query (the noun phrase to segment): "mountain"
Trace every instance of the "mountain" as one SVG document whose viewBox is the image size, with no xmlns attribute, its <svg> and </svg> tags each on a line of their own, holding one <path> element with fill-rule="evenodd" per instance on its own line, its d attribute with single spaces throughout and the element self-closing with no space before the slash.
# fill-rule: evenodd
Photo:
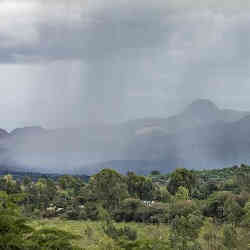
<svg viewBox="0 0 250 250">
<path fill-rule="evenodd" d="M 166 118 L 148 118 L 129 121 L 123 125 L 136 132 L 136 134 L 150 133 L 154 131 L 169 133 L 175 133 L 179 131 L 184 129 L 210 125 L 220 121 L 227 122 L 233 122 L 239 120 L 248 115 L 250 115 L 250 112 L 230 110 L 231 109 L 220 109 L 212 102 L 208 100 L 204 99 L 198 99 L 186 107 L 180 114 Z"/>
<path fill-rule="evenodd" d="M 105 167 L 113 168 L 123 172 L 130 170 L 140 173 L 148 173 L 153 169 L 157 169 L 167 173 L 177 167 L 200 168 L 214 168 L 241 163 L 250 163 L 250 112 L 246 112 L 221 109 L 209 100 L 200 99 L 195 101 L 186 107 L 180 114 L 166 118 L 148 118 L 129 121 L 119 124 L 86 124 L 80 128 L 74 128 L 47 130 L 40 127 L 28 127 L 16 129 L 10 133 L 0 130 L 0 164 L 4 169 L 37 171 L 52 173 L 56 172 L 63 173 L 92 174 Z"/>
<path fill-rule="evenodd" d="M 3 129 L 0 129 L 0 139 L 3 138 L 7 137 L 9 135 L 7 131 Z"/>
<path fill-rule="evenodd" d="M 179 161 L 184 163 L 183 167 L 199 169 L 197 168 L 215 168 L 239 164 L 244 162 L 249 163 L 250 161 L 250 118 L 249 116 L 238 121 L 229 123 L 223 122 L 218 122 L 207 126 L 203 126 L 189 129 L 185 129 L 173 134 L 167 134 L 164 136 L 158 136 L 151 134 L 135 138 L 128 149 L 127 156 L 130 159 L 141 159 L 148 160 L 163 159 L 170 156 L 174 159 L 179 159 Z M 168 166 L 175 166 L 180 167 L 177 161 L 175 162 L 169 162 Z"/>
<path fill-rule="evenodd" d="M 35 136 L 41 134 L 43 134 L 46 130 L 41 127 L 37 126 L 32 126 L 30 127 L 17 128 L 15 129 L 9 134 L 12 136 Z"/>
</svg>

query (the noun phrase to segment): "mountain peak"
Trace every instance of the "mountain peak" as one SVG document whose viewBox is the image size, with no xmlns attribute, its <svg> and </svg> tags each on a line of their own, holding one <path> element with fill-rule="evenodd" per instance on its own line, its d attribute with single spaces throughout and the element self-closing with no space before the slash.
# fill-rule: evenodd
<svg viewBox="0 0 250 250">
<path fill-rule="evenodd" d="M 5 137 L 9 135 L 7 131 L 3 129 L 0 128 L 0 137 Z"/>
<path fill-rule="evenodd" d="M 10 133 L 11 135 L 20 136 L 20 135 L 22 136 L 31 135 L 40 134 L 44 132 L 45 131 L 42 127 L 36 126 L 30 126 L 32 127 L 28 127 L 18 128 L 14 130 Z"/>
<path fill-rule="evenodd" d="M 219 110 L 217 106 L 211 101 L 206 99 L 199 99 L 194 101 L 185 109 L 185 113 L 200 114 L 205 114 L 217 112 Z"/>
</svg>

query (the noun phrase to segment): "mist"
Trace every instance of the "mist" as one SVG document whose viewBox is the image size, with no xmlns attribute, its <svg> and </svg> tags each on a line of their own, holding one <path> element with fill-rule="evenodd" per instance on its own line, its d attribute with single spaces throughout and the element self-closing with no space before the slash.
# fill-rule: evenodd
<svg viewBox="0 0 250 250">
<path fill-rule="evenodd" d="M 248 31 L 250 20 L 250 8 L 248 0 L 218 2 L 212 0 L 198 3 L 190 0 L 174 1 L 158 1 L 137 0 L 132 2 L 107 0 L 77 1 L 64 0 L 58 1 L 1 0 L 0 5 L 0 17 L 6 21 L 0 25 L 0 90 L 1 128 L 11 131 L 18 127 L 41 126 L 47 129 L 45 135 L 29 139 L 25 136 L 17 140 L 12 138 L 8 146 L 12 152 L 6 156 L 14 164 L 49 170 L 68 169 L 72 166 L 79 167 L 93 163 L 111 160 L 122 160 L 127 159 L 140 160 L 146 156 L 128 157 L 128 149 L 136 130 L 124 129 L 124 122 L 140 118 L 163 119 L 181 113 L 185 107 L 197 99 L 210 99 L 222 109 L 232 109 L 240 111 L 250 111 L 249 90 L 250 35 Z M 174 148 L 186 157 L 189 152 L 183 152 L 185 141 L 176 139 Z M 207 150 L 203 155 L 206 162 L 218 162 Z M 169 133 L 166 126 L 151 120 L 155 127 Z M 152 130 L 152 126 L 144 124 L 139 128 Z M 203 144 L 200 140 L 193 137 L 193 140 Z"/>
</svg>

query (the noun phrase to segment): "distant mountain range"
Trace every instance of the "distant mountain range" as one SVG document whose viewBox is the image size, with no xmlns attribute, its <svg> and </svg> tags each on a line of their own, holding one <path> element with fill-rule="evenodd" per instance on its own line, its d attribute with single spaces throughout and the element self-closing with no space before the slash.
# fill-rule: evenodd
<svg viewBox="0 0 250 250">
<path fill-rule="evenodd" d="M 228 166 L 241 163 L 250 163 L 250 112 L 219 109 L 212 101 L 200 99 L 192 103 L 178 115 L 166 118 L 147 118 L 128 121 L 124 123 L 108 125 L 96 124 L 86 125 L 80 128 L 74 129 L 70 128 L 66 129 L 46 130 L 40 127 L 29 127 L 16 129 L 10 133 L 0 128 L 0 162 L 2 169 L 23 170 L 46 172 L 63 172 L 79 174 L 92 174 L 102 168 L 114 168 L 121 172 L 134 171 L 141 174 L 148 173 L 154 169 L 167 173 L 177 167 L 184 167 L 197 169 L 202 168 L 215 168 Z"/>
</svg>

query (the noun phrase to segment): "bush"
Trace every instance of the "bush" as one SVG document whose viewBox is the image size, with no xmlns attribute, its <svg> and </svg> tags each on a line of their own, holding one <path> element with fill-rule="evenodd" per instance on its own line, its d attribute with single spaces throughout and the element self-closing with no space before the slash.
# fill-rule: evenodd
<svg viewBox="0 0 250 250">
<path fill-rule="evenodd" d="M 111 238 L 115 240 L 121 240 L 121 238 L 125 240 L 134 241 L 137 239 L 137 234 L 136 230 L 131 228 L 132 227 L 126 226 L 125 226 L 121 228 L 117 228 L 113 223 L 111 220 L 107 220 L 104 225 L 103 228 L 104 232 Z"/>
<path fill-rule="evenodd" d="M 81 249 L 73 246 L 72 245 L 70 241 L 78 238 L 78 236 L 74 236 L 73 234 L 59 230 L 55 229 L 40 229 L 42 230 L 35 231 L 31 236 L 26 239 L 28 240 L 25 244 L 25 248 L 22 249 L 33 250 L 46 250 L 57 250 L 61 249 L 66 250 L 74 250 Z"/>
<path fill-rule="evenodd" d="M 12 197 L 1 191 L 0 196 L 0 249 L 4 250 L 55 250 L 61 249 L 68 250 L 79 249 L 72 246 L 71 240 L 78 238 L 72 234 L 60 230 L 52 229 L 42 229 L 37 231 L 28 226 L 26 219 L 21 216 L 18 211 L 16 204 L 12 201 Z"/>
<path fill-rule="evenodd" d="M 179 216 L 179 217 L 183 216 L 186 217 L 191 214 L 199 214 L 201 213 L 198 206 L 194 201 L 188 200 L 179 200 L 177 201 L 172 203 L 169 207 L 167 213 L 167 219 L 170 224 L 175 217 Z"/>
</svg>

